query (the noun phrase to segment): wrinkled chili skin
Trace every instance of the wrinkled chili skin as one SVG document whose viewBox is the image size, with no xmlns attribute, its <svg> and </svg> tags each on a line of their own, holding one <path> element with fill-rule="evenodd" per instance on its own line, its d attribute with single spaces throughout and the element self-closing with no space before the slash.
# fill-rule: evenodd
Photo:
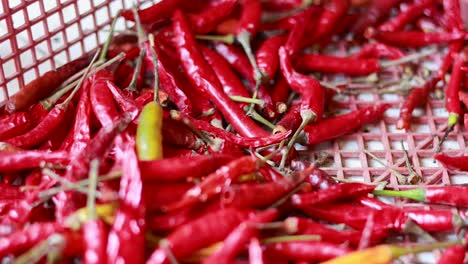
<svg viewBox="0 0 468 264">
<path fill-rule="evenodd" d="M 350 248 L 345 247 L 332 243 L 328 242 L 316 241 L 300 241 L 296 242 L 286 242 L 276 243 L 267 246 L 266 254 L 271 255 L 277 257 L 281 257 L 289 259 L 298 260 L 304 260 L 316 262 L 320 262 L 335 258 L 353 252 Z"/>
<path fill-rule="evenodd" d="M 82 228 L 83 237 L 85 248 L 83 259 L 83 263 L 88 264 L 93 264 L 106 263 L 107 256 L 106 253 L 107 237 L 108 233 L 106 224 L 100 219 L 96 219 L 94 220 L 90 220 L 85 223 Z"/>
<path fill-rule="evenodd" d="M 294 194 L 291 198 L 293 205 L 300 207 L 323 203 L 328 203 L 338 201 L 336 200 L 348 199 L 363 195 L 372 192 L 376 187 L 372 185 L 363 184 L 359 183 L 343 183 L 341 184 L 336 184 L 326 189 L 315 192 L 311 192 L 302 194 Z"/>
<path fill-rule="evenodd" d="M 26 150 L 28 151 L 12 152 L 0 152 L 0 172 L 11 172 L 35 168 L 39 168 L 43 162 L 46 162 L 54 164 L 60 164 L 64 165 L 69 164 L 70 158 L 66 152 L 62 151 L 55 151 L 53 152 L 37 150 Z"/>
</svg>

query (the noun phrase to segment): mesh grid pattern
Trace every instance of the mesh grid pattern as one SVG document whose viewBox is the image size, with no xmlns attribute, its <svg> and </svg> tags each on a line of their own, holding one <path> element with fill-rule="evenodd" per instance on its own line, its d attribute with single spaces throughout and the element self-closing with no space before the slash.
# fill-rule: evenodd
<svg viewBox="0 0 468 264">
<path fill-rule="evenodd" d="M 102 30 L 108 27 L 112 18 L 120 9 L 131 7 L 133 1 L 127 0 L 81 0 L 78 6 L 78 0 L 32 0 L 28 1 L 16 0 L 1 0 L 0 5 L 0 83 L 0 102 L 39 75 L 78 57 L 84 53 L 96 48 L 98 43 L 103 43 L 108 33 Z M 407 132 L 396 130 L 395 126 L 402 97 L 395 95 L 377 95 L 363 93 L 359 95 L 342 96 L 338 98 L 338 108 L 347 111 L 378 103 L 387 102 L 392 104 L 392 108 L 387 111 L 384 119 L 378 123 L 366 126 L 363 131 L 343 137 L 335 141 L 314 146 L 313 151 L 325 151 L 332 155 L 334 162 L 326 167 L 325 170 L 341 179 L 362 180 L 366 182 L 387 181 L 395 188 L 405 188 L 405 185 L 399 185 L 395 176 L 389 173 L 386 168 L 365 154 L 362 150 L 366 149 L 385 161 L 396 170 L 404 174 L 409 173 L 404 165 L 403 153 L 400 143 L 401 139 L 408 151 L 414 170 L 422 176 L 424 184 L 468 183 L 468 175 L 460 173 L 450 173 L 435 162 L 432 157 L 445 128 L 447 115 L 442 100 L 431 100 L 425 109 L 419 109 L 412 125 L 412 131 Z M 449 155 L 462 155 L 466 147 L 468 134 L 458 125 L 442 146 L 442 150 Z M 117 29 L 122 29 L 126 26 L 124 20 L 118 20 Z M 149 0 L 143 6 L 151 4 Z"/>
</svg>

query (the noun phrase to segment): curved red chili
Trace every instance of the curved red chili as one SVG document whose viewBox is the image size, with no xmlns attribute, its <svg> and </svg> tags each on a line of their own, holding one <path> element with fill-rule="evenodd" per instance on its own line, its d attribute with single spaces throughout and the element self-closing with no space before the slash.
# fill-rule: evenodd
<svg viewBox="0 0 468 264">
<path fill-rule="evenodd" d="M 319 39 L 323 36 L 328 34 L 332 30 L 334 25 L 335 25 L 339 18 L 343 16 L 351 6 L 351 0 L 331 0 L 326 3 L 322 12 L 315 32 L 313 38 L 315 39 Z"/>
<path fill-rule="evenodd" d="M 222 240 L 237 226 L 248 217 L 249 213 L 248 211 L 242 211 L 235 209 L 225 209 L 209 213 L 208 213 L 201 217 L 181 226 L 168 235 L 163 241 L 164 248 L 161 246 L 154 251 L 146 263 L 151 264 L 165 263 L 169 261 L 169 254 L 172 254 L 177 260 L 188 256 L 197 250 L 201 249 L 221 240 Z"/>
<path fill-rule="evenodd" d="M 464 247 L 460 245 L 454 245 L 456 246 L 449 247 L 445 250 L 438 260 L 437 264 L 443 264 L 447 263 L 460 264 L 464 263 L 465 255 L 466 255 L 466 251 Z"/>
<path fill-rule="evenodd" d="M 416 19 L 423 14 L 425 8 L 433 5 L 437 1 L 433 0 L 418 0 L 420 1 L 415 1 L 409 5 L 408 5 L 406 9 L 379 26 L 377 30 L 384 31 L 394 31 L 402 29 L 406 25 Z"/>
<path fill-rule="evenodd" d="M 24 133 L 29 129 L 30 125 L 30 117 L 28 113 L 24 112 L 17 112 L 0 118 L 0 140 L 5 140 Z"/>
<path fill-rule="evenodd" d="M 258 67 L 264 75 L 268 76 L 269 79 L 273 79 L 276 74 L 278 67 L 279 62 L 278 53 L 279 48 L 284 44 L 287 38 L 285 35 L 278 35 L 266 39 L 258 49 L 255 55 Z"/>
<path fill-rule="evenodd" d="M 233 10 L 238 0 L 226 0 L 224 1 L 220 1 L 217 3 L 208 7 L 200 13 L 194 15 L 189 18 L 192 26 L 193 31 L 199 34 L 205 34 L 210 32 L 215 29 L 217 25 L 225 19 Z"/>
<path fill-rule="evenodd" d="M 119 117 L 119 113 L 115 105 L 112 94 L 107 86 L 107 81 L 113 81 L 113 74 L 107 71 L 101 70 L 94 75 L 91 79 L 90 86 L 90 99 L 92 108 L 95 115 L 104 128 L 105 127 L 113 124 L 114 121 Z"/>
<path fill-rule="evenodd" d="M 154 23 L 160 20 L 166 19 L 170 18 L 174 11 L 182 5 L 183 0 L 165 0 L 157 3 L 147 8 L 138 10 L 138 15 L 140 20 L 142 24 Z M 126 20 L 135 21 L 135 19 L 132 10 L 124 10 L 121 14 Z"/>
<path fill-rule="evenodd" d="M 456 156 L 458 157 L 452 156 L 448 156 L 444 154 L 440 153 L 434 156 L 435 159 L 441 163 L 446 167 L 451 170 L 455 170 L 468 171 L 468 156 Z"/>
<path fill-rule="evenodd" d="M 338 116 L 325 119 L 317 123 L 308 125 L 304 129 L 304 134 L 305 136 L 304 143 L 308 145 L 315 144 L 339 137 L 340 136 L 350 133 L 359 128 L 365 124 L 374 122 L 378 120 L 390 106 L 389 104 L 379 104 L 381 105 L 372 106 L 357 110 Z"/>
<path fill-rule="evenodd" d="M 406 55 L 398 48 L 386 45 L 385 44 L 376 42 L 377 43 L 372 43 L 364 44 L 357 53 L 354 54 L 349 57 L 352 58 L 359 58 L 359 59 L 371 57 L 372 58 L 384 57 L 389 59 L 396 60 Z"/>
<path fill-rule="evenodd" d="M 367 29 L 368 28 L 376 25 L 381 20 L 389 15 L 392 8 L 393 7 L 400 3 L 400 0 L 385 0 L 383 1 L 377 0 L 371 1 L 370 5 L 365 11 L 363 15 L 359 17 L 357 21 L 353 25 L 351 31 L 355 37 L 361 38 Z"/>
<path fill-rule="evenodd" d="M 287 242 L 275 243 L 271 245 L 267 245 L 266 250 L 266 254 L 274 256 L 278 258 L 284 258 L 292 260 L 305 260 L 315 262 L 320 262 L 332 259 L 352 252 L 353 251 L 349 248 L 332 243 L 328 242 L 316 241 L 293 241 L 291 242 Z"/>
<path fill-rule="evenodd" d="M 222 92 L 222 87 L 211 69 L 198 50 L 197 45 L 183 14 L 177 10 L 174 15 L 174 32 L 177 43 L 177 48 L 182 64 L 186 71 L 187 76 L 196 88 L 209 97 L 237 132 L 244 136 L 250 137 L 265 136 L 268 134 L 254 123 L 250 118 L 246 116 L 240 108 Z"/>
</svg>

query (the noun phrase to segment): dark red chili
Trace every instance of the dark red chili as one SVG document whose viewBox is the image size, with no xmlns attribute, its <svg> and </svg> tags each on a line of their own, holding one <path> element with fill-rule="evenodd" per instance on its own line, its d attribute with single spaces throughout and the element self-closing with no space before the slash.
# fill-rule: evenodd
<svg viewBox="0 0 468 264">
<path fill-rule="evenodd" d="M 220 55 L 206 46 L 201 46 L 201 50 L 203 54 L 205 59 L 210 65 L 216 75 L 222 86 L 223 90 L 227 95 L 232 96 L 239 96 L 248 98 L 251 96 L 244 85 L 231 68 L 228 62 Z M 243 109 L 247 104 L 243 103 L 239 104 Z"/>
<path fill-rule="evenodd" d="M 182 6 L 183 1 L 179 0 L 165 0 L 157 3 L 147 8 L 138 10 L 138 15 L 142 24 L 146 24 L 158 22 L 158 21 L 170 18 L 176 9 Z M 124 10 L 121 14 L 126 20 L 135 21 L 135 19 L 132 10 Z"/>
<path fill-rule="evenodd" d="M 299 172 L 300 174 L 304 174 L 306 177 L 305 176 L 305 181 L 309 183 L 311 187 L 312 187 L 319 190 L 327 189 L 337 184 L 336 182 L 329 174 L 315 166 L 310 166 Z"/>
<path fill-rule="evenodd" d="M 262 1 L 261 4 L 263 9 L 269 11 L 285 11 L 301 7 L 309 3 L 305 0 L 268 0 L 266 1 Z"/>
<path fill-rule="evenodd" d="M 325 103 L 325 94 L 324 89 L 321 85 L 320 82 L 312 77 L 300 74 L 293 69 L 289 56 L 285 47 L 281 47 L 279 51 L 280 62 L 281 70 L 290 87 L 295 91 L 301 94 L 301 110 L 311 110 L 315 115 L 316 119 L 321 119 L 323 115 Z"/>
<path fill-rule="evenodd" d="M 166 263 L 169 261 L 169 254 L 172 254 L 177 260 L 188 256 L 197 250 L 201 249 L 221 240 L 222 240 L 236 227 L 243 221 L 248 218 L 249 212 L 235 209 L 225 209 L 208 213 L 192 221 L 181 226 L 168 235 L 160 244 L 161 246 L 153 252 L 147 262 L 151 264 Z"/>
<path fill-rule="evenodd" d="M 285 35 L 277 35 L 266 39 L 261 45 L 258 49 L 255 55 L 257 64 L 261 72 L 270 79 L 273 79 L 276 74 L 278 67 L 279 63 L 278 52 L 279 48 L 284 44 L 287 38 Z"/>
<path fill-rule="evenodd" d="M 208 257 L 203 263 L 208 264 L 229 263 L 235 259 L 237 255 L 244 249 L 245 245 L 249 242 L 251 238 L 255 237 L 259 230 L 257 227 L 257 225 L 270 222 L 274 220 L 278 216 L 278 212 L 275 208 L 261 212 L 257 213 L 249 219 L 242 222 L 224 239 L 222 247 L 221 247 Z"/>
<path fill-rule="evenodd" d="M 120 180 L 119 196 L 120 206 L 115 217 L 115 220 L 109 233 L 107 247 L 107 258 L 109 263 L 124 262 L 131 262 L 142 263 L 145 259 L 145 207 L 142 195 L 143 190 L 137 155 L 135 151 L 135 143 L 131 140 L 121 140 L 117 145 L 118 150 L 116 154 L 116 159 L 122 166 L 122 176 Z"/>
<path fill-rule="evenodd" d="M 87 57 L 81 58 L 70 62 L 54 70 L 45 73 L 44 75 L 37 78 L 14 94 L 7 102 L 5 108 L 9 112 L 14 112 L 24 110 L 43 99 L 49 96 L 53 92 L 65 81 L 80 70 L 86 67 L 90 63 L 91 57 Z"/>
<path fill-rule="evenodd" d="M 164 124 L 162 128 L 162 138 L 164 139 L 164 143 L 169 144 L 180 147 L 196 150 L 203 146 L 203 141 L 197 137 L 198 136 L 188 128 L 182 124 L 178 123 L 171 119 L 164 119 Z"/>
<path fill-rule="evenodd" d="M 248 137 L 265 136 L 268 134 L 258 126 L 248 117 L 244 113 L 235 103 L 222 92 L 222 88 L 220 83 L 217 79 L 210 67 L 197 49 L 197 45 L 183 14 L 177 10 L 174 15 L 174 32 L 177 43 L 178 52 L 183 66 L 194 87 L 195 87 L 202 93 L 208 96 L 213 103 L 217 106 L 236 131 L 242 135 Z"/>
<path fill-rule="evenodd" d="M 101 70 L 94 75 L 91 79 L 90 86 L 90 99 L 92 108 L 95 115 L 103 127 L 112 125 L 115 120 L 119 117 L 119 113 L 115 105 L 112 94 L 107 86 L 107 81 L 113 81 L 113 74 L 107 71 Z"/>
<path fill-rule="evenodd" d="M 466 251 L 464 247 L 460 245 L 456 245 L 454 246 L 448 247 L 443 253 L 438 260 L 437 264 L 443 264 L 447 263 L 460 264 L 464 263 L 465 255 L 466 255 Z"/>
<path fill-rule="evenodd" d="M 363 15 L 359 17 L 357 21 L 353 25 L 351 31 L 355 37 L 361 38 L 367 29 L 368 28 L 374 26 L 390 14 L 392 7 L 396 6 L 401 0 L 383 0 L 385 1 L 377 0 L 373 0 L 368 8 L 365 10 Z"/>
<path fill-rule="evenodd" d="M 341 17 L 345 15 L 348 10 L 351 6 L 351 0 L 331 0 L 326 3 L 322 12 L 315 32 L 313 38 L 317 40 L 326 35 L 332 30 L 336 23 Z"/>
<path fill-rule="evenodd" d="M 291 198 L 293 206 L 301 207 L 313 205 L 317 204 L 330 203 L 345 199 L 349 199 L 366 194 L 370 193 L 374 190 L 376 186 L 372 185 L 365 184 L 359 183 L 343 183 L 330 186 L 329 188 L 314 192 L 310 192 L 301 194 L 294 194 Z"/>
<path fill-rule="evenodd" d="M 243 209 L 260 209 L 274 204 L 294 189 L 304 179 L 291 179 L 283 178 L 273 182 L 253 184 L 240 184 L 231 186 L 224 191 L 221 197 L 221 207 L 233 207 Z M 263 195 L 257 195 L 261 193 Z"/>
<path fill-rule="evenodd" d="M 176 116 L 172 118 L 177 118 L 187 119 L 192 126 L 201 131 L 204 131 L 211 134 L 217 138 L 222 139 L 235 145 L 246 147 L 251 147 L 255 148 L 274 144 L 280 142 L 285 139 L 289 136 L 291 132 L 290 130 L 275 134 L 264 137 L 255 137 L 245 138 L 237 136 L 220 128 L 216 127 L 209 123 L 205 121 L 192 118 L 188 116 L 178 117 Z"/>
<path fill-rule="evenodd" d="M 180 199 L 180 200 L 168 205 L 163 209 L 166 211 L 171 211 L 185 207 L 191 206 L 200 202 L 203 202 L 217 194 L 221 193 L 240 177 L 246 174 L 252 173 L 256 171 L 258 166 L 258 162 L 255 158 L 248 156 L 243 156 L 232 161 L 224 165 L 205 177 L 201 182 L 186 192 Z"/>
<path fill-rule="evenodd" d="M 361 47 L 359 51 L 351 56 L 349 57 L 353 58 L 357 58 L 359 59 L 371 57 L 372 58 L 377 58 L 382 57 L 394 60 L 398 59 L 406 55 L 398 48 L 386 45 L 385 44 L 376 42 L 377 43 L 373 43 L 365 44 Z"/>
<path fill-rule="evenodd" d="M 439 153 L 434 156 L 435 159 L 441 163 L 446 167 L 451 170 L 455 170 L 468 171 L 468 156 L 456 156 L 458 157 L 444 155 L 446 154 Z"/>
<path fill-rule="evenodd" d="M 214 171 L 220 167 L 226 164 L 234 159 L 234 157 L 227 155 L 199 155 L 201 156 L 187 157 L 182 157 L 166 158 L 161 160 L 147 161 L 140 161 L 139 164 L 142 178 L 144 182 L 151 182 L 149 181 L 162 182 L 184 180 L 188 178 L 199 178 L 208 174 Z"/>
<path fill-rule="evenodd" d="M 198 34 L 205 34 L 210 32 L 214 30 L 218 24 L 222 22 L 226 17 L 228 17 L 233 10 L 238 0 L 226 0 L 224 1 L 219 1 L 215 4 L 210 6 L 204 10 L 200 13 L 194 15 L 189 18 L 190 20 L 193 31 Z"/>
<path fill-rule="evenodd" d="M 412 116 L 412 113 L 416 107 L 425 105 L 430 92 L 433 91 L 436 85 L 440 79 L 437 77 L 433 77 L 427 81 L 422 87 L 417 87 L 413 88 L 404 101 L 400 109 L 400 115 L 396 127 L 399 129 L 409 129 Z"/>
<path fill-rule="evenodd" d="M 420 0 L 412 2 L 412 4 L 408 5 L 406 9 L 379 26 L 377 30 L 384 31 L 394 31 L 402 29 L 409 23 L 416 19 L 423 14 L 425 8 L 432 6 L 436 1 L 434 0 Z"/>
<path fill-rule="evenodd" d="M 298 70 L 304 72 L 317 72 L 315 71 L 326 73 L 341 73 L 349 75 L 370 75 L 368 74 L 379 72 L 381 69 L 380 61 L 375 58 L 361 58 L 363 59 L 344 57 L 338 57 L 326 55 L 316 54 L 304 54 L 299 56 L 298 60 L 296 64 Z"/>
<path fill-rule="evenodd" d="M 431 32 L 409 31 L 403 31 L 383 32 L 373 31 L 370 35 L 370 37 L 377 40 L 377 41 L 392 45 L 404 47 L 421 47 L 433 44 L 439 44 L 448 43 L 452 41 L 457 40 L 464 39 L 466 36 L 462 33 L 455 32 L 451 33 L 443 32 Z"/>
<path fill-rule="evenodd" d="M 389 104 L 379 104 L 381 105 L 372 106 L 357 110 L 338 116 L 325 119 L 315 124 L 310 124 L 304 128 L 304 134 L 305 136 L 304 143 L 308 145 L 316 144 L 322 142 L 350 133 L 359 128 L 365 124 L 374 122 L 379 119 L 390 106 Z"/>
<path fill-rule="evenodd" d="M 167 183 L 162 183 L 158 182 L 156 183 L 144 182 L 142 195 L 145 202 L 147 211 L 159 211 L 162 207 L 167 205 L 178 200 L 188 190 L 194 185 L 190 183 L 181 182 Z"/>
<path fill-rule="evenodd" d="M 7 115 L 0 118 L 0 140 L 5 140 L 21 134 L 26 133 L 30 126 L 30 117 L 28 113 L 24 112 L 17 112 L 12 114 Z"/>
</svg>

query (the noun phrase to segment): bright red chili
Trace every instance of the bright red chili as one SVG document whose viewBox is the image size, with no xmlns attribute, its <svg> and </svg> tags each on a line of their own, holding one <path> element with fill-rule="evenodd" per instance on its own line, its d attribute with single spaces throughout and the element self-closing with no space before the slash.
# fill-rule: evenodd
<svg viewBox="0 0 468 264">
<path fill-rule="evenodd" d="M 359 59 L 371 57 L 372 58 L 376 58 L 383 57 L 394 60 L 402 57 L 406 55 L 398 48 L 386 45 L 385 44 L 376 42 L 377 43 L 373 43 L 365 44 L 361 46 L 359 51 L 351 56 L 349 57 L 354 58 L 359 58 Z"/>
<path fill-rule="evenodd" d="M 393 7 L 400 3 L 400 0 L 372 0 L 369 7 L 365 10 L 363 15 L 359 17 L 357 21 L 353 25 L 351 31 L 355 37 L 361 38 L 367 29 L 368 28 L 374 26 L 378 23 L 383 19 L 388 16 L 392 8 Z"/>
<path fill-rule="evenodd" d="M 316 54 L 304 54 L 299 57 L 296 66 L 299 71 L 308 72 L 317 72 L 315 71 L 326 73 L 341 73 L 349 75 L 367 75 L 381 71 L 380 61 L 375 58 L 363 58 L 363 59 L 344 57 L 338 57 L 326 55 Z"/>
<path fill-rule="evenodd" d="M 351 6 L 351 0 L 331 0 L 326 3 L 322 12 L 315 32 L 313 38 L 315 39 L 319 39 L 323 36 L 328 34 L 333 28 L 340 17 L 344 16 L 347 11 Z"/>
<path fill-rule="evenodd" d="M 451 77 L 446 89 L 445 94 L 445 104 L 448 114 L 449 112 L 448 123 L 448 127 L 452 127 L 457 123 L 459 119 L 462 114 L 462 112 L 459 95 L 459 91 L 461 90 L 463 74 L 461 69 L 466 59 L 464 54 L 460 53 L 455 57 L 452 68 L 452 72 Z"/>
<path fill-rule="evenodd" d="M 217 3 L 208 7 L 200 13 L 194 15 L 189 18 L 192 26 L 193 31 L 198 34 L 205 34 L 210 32 L 214 30 L 219 23 L 223 21 L 227 17 L 228 17 L 233 10 L 238 0 L 226 0 L 224 1 L 220 1 Z"/>
<path fill-rule="evenodd" d="M 266 250 L 267 254 L 279 258 L 284 258 L 297 261 L 301 260 L 305 260 L 313 262 L 320 262 L 332 259 L 353 252 L 350 248 L 332 243 L 328 242 L 316 241 L 294 241 L 290 242 L 284 242 L 267 245 Z"/>
<path fill-rule="evenodd" d="M 21 134 L 26 133 L 30 126 L 30 115 L 26 112 L 18 112 L 11 114 L 7 115 L 0 118 L 0 140 L 5 140 Z"/>
<path fill-rule="evenodd" d="M 238 132 L 242 135 L 247 137 L 266 136 L 266 133 L 249 118 L 243 112 L 238 106 L 223 93 L 221 85 L 211 69 L 198 50 L 197 45 L 183 14 L 180 11 L 176 11 L 174 17 L 174 32 L 177 43 L 177 47 L 180 58 L 187 75 L 195 87 L 202 93 L 208 96 L 213 103 L 218 107 L 225 117 L 234 128 Z"/>
<path fill-rule="evenodd" d="M 305 136 L 304 143 L 308 145 L 316 144 L 322 142 L 350 133 L 359 128 L 365 124 L 374 122 L 379 119 L 390 106 L 389 104 L 379 104 L 381 105 L 372 106 L 353 111 L 349 113 L 325 119 L 317 123 L 308 125 L 304 129 L 304 134 Z"/>
<path fill-rule="evenodd" d="M 445 250 L 438 260 L 437 264 L 443 264 L 447 263 L 460 264 L 464 263 L 465 255 L 466 255 L 466 251 L 464 247 L 460 245 L 454 245 L 456 246 L 449 247 Z"/>
<path fill-rule="evenodd" d="M 437 1 L 433 0 L 420 0 L 412 2 L 412 4 L 408 5 L 406 9 L 379 26 L 377 30 L 384 31 L 394 31 L 402 29 L 406 25 L 416 19 L 423 14 L 425 8 L 433 5 Z"/>
<path fill-rule="evenodd" d="M 275 77 L 278 67 L 279 58 L 278 57 L 278 51 L 280 47 L 284 44 L 287 38 L 285 35 L 277 35 L 266 39 L 261 45 L 258 49 L 255 55 L 258 66 L 262 73 L 270 79 L 272 79 Z"/>
<path fill-rule="evenodd" d="M 404 47 L 421 47 L 433 44 L 440 44 L 447 43 L 451 41 L 458 40 L 466 38 L 465 34 L 456 32 L 452 33 L 442 32 L 431 32 L 409 31 L 377 32 L 370 33 L 370 37 L 377 40 L 377 41 L 392 45 Z"/>
<path fill-rule="evenodd" d="M 455 170 L 468 171 L 468 156 L 456 156 L 458 157 L 452 156 L 448 156 L 444 154 L 440 153 L 434 156 L 435 159 L 441 163 L 446 167 L 451 170 Z"/>
</svg>

